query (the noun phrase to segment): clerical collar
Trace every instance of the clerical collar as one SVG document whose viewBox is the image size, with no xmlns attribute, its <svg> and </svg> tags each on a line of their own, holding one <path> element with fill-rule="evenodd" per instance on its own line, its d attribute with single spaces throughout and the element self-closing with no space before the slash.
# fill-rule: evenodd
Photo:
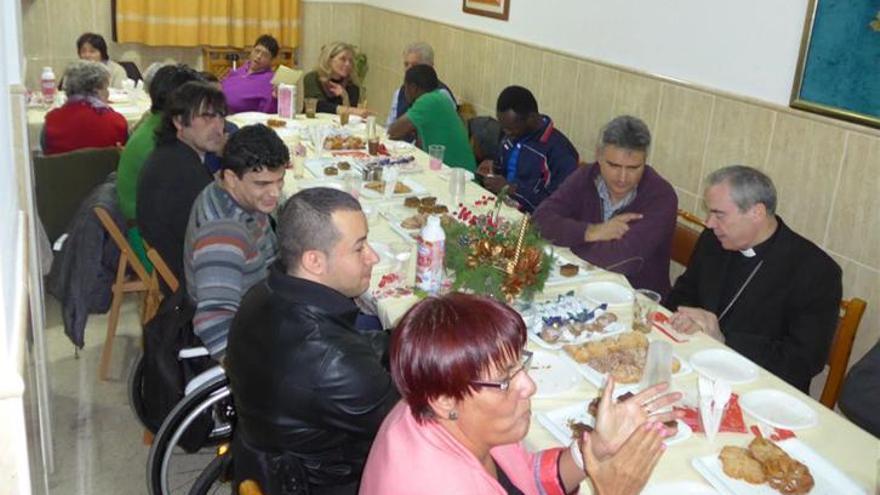
<svg viewBox="0 0 880 495">
<path fill-rule="evenodd" d="M 780 230 L 779 224 L 777 222 L 777 226 L 772 235 L 766 240 L 752 247 L 738 251 L 746 258 L 753 258 L 760 255 L 762 256 L 768 249 L 772 245 L 774 240 L 778 237 L 778 234 Z"/>
</svg>

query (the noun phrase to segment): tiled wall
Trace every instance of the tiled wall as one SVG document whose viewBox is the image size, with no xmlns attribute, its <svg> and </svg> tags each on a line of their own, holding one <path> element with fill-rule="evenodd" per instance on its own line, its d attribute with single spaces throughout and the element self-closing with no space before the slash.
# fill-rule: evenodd
<svg viewBox="0 0 880 495">
<path fill-rule="evenodd" d="M 310 57 L 322 43 L 338 38 L 358 44 L 369 57 L 370 71 L 365 82 L 370 103 L 384 118 L 394 89 L 401 84 L 403 74 L 401 52 L 406 44 L 420 39 L 435 47 L 437 71 L 459 99 L 473 103 L 481 114 L 494 115 L 495 98 L 504 86 L 515 83 L 531 88 L 541 107 L 574 142 L 584 158 L 591 158 L 600 126 L 612 117 L 626 112 L 643 118 L 653 130 L 654 144 L 649 161 L 676 186 L 682 208 L 702 213 L 701 194 L 703 178 L 711 171 L 727 164 L 742 163 L 761 168 L 775 180 L 780 198 L 779 212 L 789 225 L 828 251 L 843 268 L 845 296 L 866 298 L 869 308 L 857 337 L 853 355 L 857 360 L 880 338 L 880 132 L 788 109 L 712 92 L 475 32 L 461 29 L 368 6 L 331 3 L 305 3 L 303 57 Z M 360 19 L 361 27 L 351 26 Z"/>
<path fill-rule="evenodd" d="M 171 59 L 198 67 L 201 63 L 201 50 L 196 48 L 152 47 L 136 44 L 117 44 L 111 41 L 111 0 L 21 0 L 23 41 L 27 67 L 24 84 L 33 89 L 38 86 L 42 66 L 51 66 L 59 78 L 66 65 L 77 58 L 75 41 L 80 34 L 91 31 L 101 34 L 108 41 L 108 52 L 112 60 L 134 61 L 143 72 L 152 62 Z"/>
</svg>

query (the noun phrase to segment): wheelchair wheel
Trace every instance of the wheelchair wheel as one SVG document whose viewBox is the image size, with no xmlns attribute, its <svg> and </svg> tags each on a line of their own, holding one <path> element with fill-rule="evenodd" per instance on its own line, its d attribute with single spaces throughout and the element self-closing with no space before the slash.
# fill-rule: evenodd
<svg viewBox="0 0 880 495">
<path fill-rule="evenodd" d="M 152 444 L 148 458 L 146 475 L 149 494 L 157 495 L 187 494 L 206 469 L 218 457 L 219 451 L 215 446 L 224 444 L 231 438 L 235 414 L 226 375 L 218 375 L 185 396 L 166 417 Z"/>
<path fill-rule="evenodd" d="M 192 485 L 189 491 L 189 495 L 212 495 L 220 493 L 229 493 L 230 487 L 230 482 L 232 477 L 231 464 L 232 460 L 231 453 L 228 448 L 228 444 L 224 444 L 219 450 L 216 456 L 205 468 Z"/>
<path fill-rule="evenodd" d="M 129 406 L 143 427 L 150 429 L 145 419 L 145 411 L 143 397 L 143 385 L 144 357 L 142 352 L 136 359 L 129 370 L 128 379 L 128 392 Z"/>
</svg>

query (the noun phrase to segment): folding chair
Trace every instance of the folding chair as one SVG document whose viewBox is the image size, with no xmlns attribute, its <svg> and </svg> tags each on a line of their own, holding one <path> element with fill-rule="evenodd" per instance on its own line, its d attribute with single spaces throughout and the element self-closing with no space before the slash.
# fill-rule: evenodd
<svg viewBox="0 0 880 495">
<path fill-rule="evenodd" d="M 106 337 L 100 360 L 99 375 L 100 380 L 106 380 L 108 370 L 112 353 L 112 343 L 116 333 L 119 317 L 119 313 L 123 299 L 127 293 L 141 293 L 143 297 L 139 316 L 142 323 L 149 320 L 155 313 L 161 301 L 162 297 L 156 276 L 148 273 L 107 210 L 97 205 L 93 210 L 105 229 L 114 241 L 119 249 L 120 253 L 116 276 L 111 289 L 113 295 L 108 320 Z"/>
</svg>

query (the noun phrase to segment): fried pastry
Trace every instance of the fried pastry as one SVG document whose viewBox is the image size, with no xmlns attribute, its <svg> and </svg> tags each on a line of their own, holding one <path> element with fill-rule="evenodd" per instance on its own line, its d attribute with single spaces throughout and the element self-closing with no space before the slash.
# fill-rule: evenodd
<svg viewBox="0 0 880 495">
<path fill-rule="evenodd" d="M 771 441 L 761 437 L 756 437 L 749 445 L 749 452 L 762 466 L 767 483 L 773 488 L 781 493 L 788 495 L 801 495 L 809 492 L 814 485 L 814 480 L 807 466 L 791 457 L 783 450 Z"/>
<path fill-rule="evenodd" d="M 726 475 L 732 478 L 742 480 L 748 483 L 755 484 L 762 484 L 766 482 L 766 478 L 761 463 L 752 456 L 749 450 L 740 447 L 728 446 L 724 446 L 719 455 L 723 470 Z"/>
</svg>

